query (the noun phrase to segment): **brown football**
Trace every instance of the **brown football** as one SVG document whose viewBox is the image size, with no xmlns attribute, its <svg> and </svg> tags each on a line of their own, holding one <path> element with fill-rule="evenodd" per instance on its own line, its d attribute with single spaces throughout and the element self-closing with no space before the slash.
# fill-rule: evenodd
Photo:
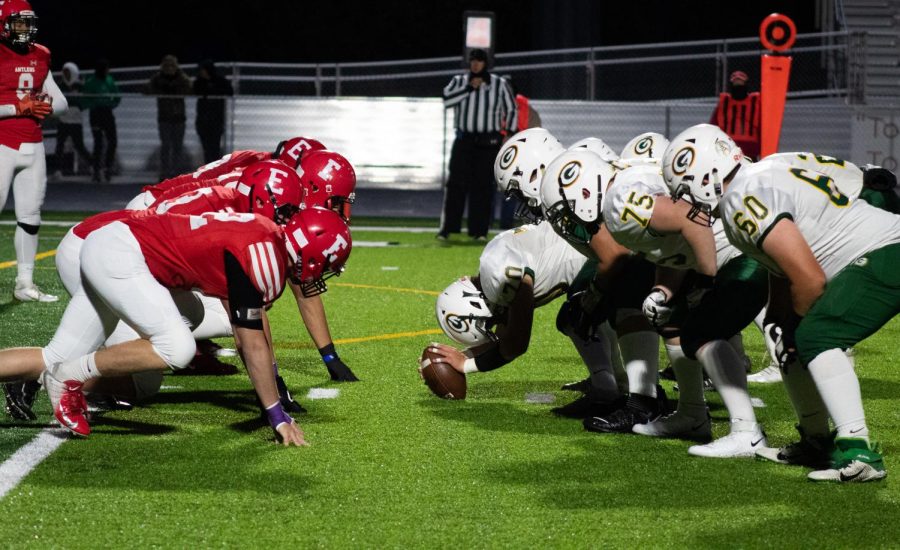
<svg viewBox="0 0 900 550">
<path fill-rule="evenodd" d="M 441 357 L 426 347 L 419 362 L 423 367 L 421 371 L 425 383 L 434 394 L 444 399 L 463 400 L 466 396 L 466 378 L 464 374 L 457 371 L 448 363 L 444 362 Z"/>
</svg>

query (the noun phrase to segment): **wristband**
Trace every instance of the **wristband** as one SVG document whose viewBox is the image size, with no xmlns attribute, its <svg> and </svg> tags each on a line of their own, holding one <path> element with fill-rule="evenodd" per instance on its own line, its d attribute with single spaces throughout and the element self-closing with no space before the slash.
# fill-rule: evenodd
<svg viewBox="0 0 900 550">
<path fill-rule="evenodd" d="M 290 416 L 286 414 L 281 405 L 280 401 L 276 401 L 275 403 L 266 408 L 266 411 L 270 425 L 273 429 L 277 430 L 280 425 L 286 423 L 290 424 L 294 422 Z"/>
<path fill-rule="evenodd" d="M 476 360 L 473 358 L 467 358 L 464 363 L 463 366 L 464 373 L 468 374 L 475 372 L 480 372 L 476 364 Z"/>
<path fill-rule="evenodd" d="M 326 364 L 339 358 L 338 357 L 333 342 L 323 347 L 318 350 L 323 360 Z"/>
<path fill-rule="evenodd" d="M 495 346 L 480 355 L 476 356 L 474 360 L 478 371 L 483 372 L 494 370 L 501 367 L 509 362 L 502 355 L 499 350 L 499 346 Z"/>
</svg>

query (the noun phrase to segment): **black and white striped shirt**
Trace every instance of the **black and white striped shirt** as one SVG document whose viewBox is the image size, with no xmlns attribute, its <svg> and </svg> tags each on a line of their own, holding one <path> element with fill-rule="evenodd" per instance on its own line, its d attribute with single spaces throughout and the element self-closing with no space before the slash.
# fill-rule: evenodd
<svg viewBox="0 0 900 550">
<path fill-rule="evenodd" d="M 489 72 L 489 81 L 485 81 L 477 90 L 469 86 L 469 72 L 454 77 L 443 91 L 443 99 L 445 108 L 455 107 L 455 129 L 465 132 L 474 133 L 500 132 L 504 128 L 514 134 L 517 127 L 516 106 L 510 86 L 505 79 Z"/>
</svg>

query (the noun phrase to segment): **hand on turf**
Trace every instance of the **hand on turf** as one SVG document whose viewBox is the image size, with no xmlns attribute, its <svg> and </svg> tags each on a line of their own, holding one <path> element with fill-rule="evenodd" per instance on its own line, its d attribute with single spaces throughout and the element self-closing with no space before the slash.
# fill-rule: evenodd
<svg viewBox="0 0 900 550">
<path fill-rule="evenodd" d="M 464 365 L 468 357 L 461 351 L 451 346 L 438 343 L 433 343 L 429 346 L 431 350 L 439 355 L 456 370 L 461 373 L 465 373 Z"/>
<path fill-rule="evenodd" d="M 310 444 L 305 441 L 303 432 L 297 423 L 292 421 L 291 423 L 284 422 L 277 427 L 276 431 L 279 437 L 281 444 L 285 446 L 307 446 Z"/>
<path fill-rule="evenodd" d="M 355 382 L 359 380 L 348 366 L 339 358 L 335 358 L 335 359 L 325 364 L 332 381 L 345 382 Z"/>
</svg>

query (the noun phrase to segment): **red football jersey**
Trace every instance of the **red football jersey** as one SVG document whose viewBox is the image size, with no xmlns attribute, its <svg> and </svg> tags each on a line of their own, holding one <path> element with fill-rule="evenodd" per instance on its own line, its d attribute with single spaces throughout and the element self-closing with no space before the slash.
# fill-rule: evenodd
<svg viewBox="0 0 900 550">
<path fill-rule="evenodd" d="M 285 237 L 281 228 L 265 217 L 255 214 L 207 213 L 199 216 L 163 215 L 125 218 L 122 222 L 129 226 L 139 243 L 150 271 L 161 284 L 169 288 L 198 289 L 208 296 L 228 299 L 224 255 L 227 250 L 236 258 L 267 304 L 279 298 L 284 288 L 288 265 Z"/>
<path fill-rule="evenodd" d="M 72 232 L 79 238 L 84 239 L 92 232 L 113 222 L 123 220 L 130 217 L 143 217 L 155 215 L 155 212 L 151 210 L 119 210 L 101 213 L 87 218 L 72 228 Z"/>
<path fill-rule="evenodd" d="M 220 159 L 200 167 L 194 172 L 180 175 L 163 181 L 155 185 L 143 187 L 143 191 L 150 191 L 155 198 L 161 193 L 173 187 L 202 180 L 207 180 L 228 174 L 237 170 L 242 170 L 251 164 L 259 161 L 271 159 L 271 153 L 248 150 L 235 151 L 224 156 Z M 226 183 L 219 183 L 220 186 Z"/>
<path fill-rule="evenodd" d="M 41 91 L 50 67 L 50 51 L 42 45 L 34 44 L 25 55 L 19 53 L 0 43 L 0 104 L 16 105 L 21 97 Z M 14 116 L 0 119 L 0 144 L 16 149 L 23 143 L 37 143 L 42 141 L 41 127 L 37 119 L 30 117 Z"/>
<path fill-rule="evenodd" d="M 244 213 L 251 212 L 251 205 L 249 196 L 243 195 L 236 190 L 217 186 L 203 186 L 207 180 L 198 183 L 179 186 L 163 194 L 150 208 L 158 214 L 172 214 L 197 215 L 208 212 L 231 212 Z"/>
</svg>

